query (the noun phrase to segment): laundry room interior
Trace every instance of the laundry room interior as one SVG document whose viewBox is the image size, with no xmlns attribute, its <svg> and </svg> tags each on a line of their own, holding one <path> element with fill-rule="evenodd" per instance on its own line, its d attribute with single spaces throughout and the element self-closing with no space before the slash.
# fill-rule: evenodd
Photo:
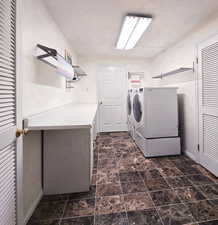
<svg viewBox="0 0 218 225">
<path fill-rule="evenodd" d="M 0 203 L 0 225 L 218 225 L 218 0 L 140 0 L 136 1 L 114 0 L 109 1 L 91 0 L 1 0 L 0 5 Z"/>
</svg>

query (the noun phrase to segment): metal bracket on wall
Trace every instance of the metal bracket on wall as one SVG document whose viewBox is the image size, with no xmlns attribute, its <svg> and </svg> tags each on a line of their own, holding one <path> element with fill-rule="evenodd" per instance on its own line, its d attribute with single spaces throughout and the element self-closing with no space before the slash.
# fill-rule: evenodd
<svg viewBox="0 0 218 225">
<path fill-rule="evenodd" d="M 74 73 L 76 74 L 76 77 L 83 76 L 87 76 L 87 74 L 82 70 L 80 66 L 76 65 L 72 65 L 68 62 L 66 61 L 64 57 L 59 54 L 56 49 L 50 48 L 46 46 L 40 45 L 42 44 L 37 44 L 37 49 L 41 52 L 36 55 L 37 59 L 38 59 L 51 66 L 55 68 L 57 68 L 58 62 L 58 57 L 62 57 L 61 58 L 66 64 L 74 69 Z"/>
<path fill-rule="evenodd" d="M 179 73 L 181 73 L 185 72 L 190 71 L 194 72 L 194 62 L 192 67 L 181 67 L 177 69 L 170 71 L 166 73 L 161 73 L 160 75 L 152 77 L 154 79 L 158 79 L 158 78 L 162 79 L 164 77 L 172 75 Z"/>
</svg>

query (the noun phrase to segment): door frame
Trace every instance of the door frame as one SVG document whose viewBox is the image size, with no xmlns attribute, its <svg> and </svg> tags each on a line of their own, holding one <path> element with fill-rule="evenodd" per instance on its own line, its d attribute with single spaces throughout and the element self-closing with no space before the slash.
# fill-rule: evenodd
<svg viewBox="0 0 218 225">
<path fill-rule="evenodd" d="M 23 10 L 22 5 L 22 0 L 16 0 L 16 120 L 17 128 L 23 128 L 22 121 L 22 85 L 23 81 L 22 76 L 22 14 Z M 22 134 L 16 141 L 16 151 L 17 155 L 16 160 L 17 165 L 16 172 L 17 178 L 16 182 L 17 194 L 17 225 L 23 225 L 24 221 L 23 204 L 23 139 Z"/>
<path fill-rule="evenodd" d="M 111 63 L 113 64 L 107 63 L 109 64 L 105 63 L 101 63 L 103 64 L 97 64 L 96 69 L 96 79 L 97 83 L 96 87 L 97 91 L 97 102 L 98 106 L 97 119 L 97 127 L 98 133 L 103 132 L 102 129 L 101 125 L 100 110 L 100 96 L 99 85 L 100 81 L 99 77 L 98 68 L 102 67 L 106 67 L 110 66 L 115 67 L 123 67 L 125 71 L 126 86 L 125 84 L 126 94 L 128 90 L 128 75 L 127 68 L 125 64 L 117 64 Z M 126 122 L 127 124 L 127 119 Z"/>
</svg>

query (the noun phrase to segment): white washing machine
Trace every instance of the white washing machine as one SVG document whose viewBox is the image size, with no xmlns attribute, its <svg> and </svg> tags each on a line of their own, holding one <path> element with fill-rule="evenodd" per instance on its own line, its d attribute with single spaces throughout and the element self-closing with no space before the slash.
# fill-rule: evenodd
<svg viewBox="0 0 218 225">
<path fill-rule="evenodd" d="M 164 88 L 142 88 L 136 91 L 134 95 L 133 102 L 133 112 L 135 128 L 135 140 L 140 149 L 141 149 L 145 155 L 150 157 L 157 156 L 172 155 L 176 155 L 180 154 L 180 139 L 178 136 L 178 113 L 177 92 L 177 88 L 172 87 L 168 88 Z"/>
</svg>

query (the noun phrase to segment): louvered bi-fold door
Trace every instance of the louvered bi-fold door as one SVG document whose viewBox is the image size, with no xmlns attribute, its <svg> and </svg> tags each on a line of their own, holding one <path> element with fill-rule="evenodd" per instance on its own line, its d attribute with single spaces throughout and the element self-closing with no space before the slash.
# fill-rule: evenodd
<svg viewBox="0 0 218 225">
<path fill-rule="evenodd" d="M 218 35 L 200 44 L 198 52 L 199 60 L 199 94 L 199 124 L 200 154 L 200 163 L 209 170 L 217 176 L 218 176 Z"/>
<path fill-rule="evenodd" d="M 0 225 L 13 225 L 17 224 L 16 221 L 16 177 L 16 139 L 15 135 L 16 131 L 16 0 L 0 0 Z"/>
</svg>

